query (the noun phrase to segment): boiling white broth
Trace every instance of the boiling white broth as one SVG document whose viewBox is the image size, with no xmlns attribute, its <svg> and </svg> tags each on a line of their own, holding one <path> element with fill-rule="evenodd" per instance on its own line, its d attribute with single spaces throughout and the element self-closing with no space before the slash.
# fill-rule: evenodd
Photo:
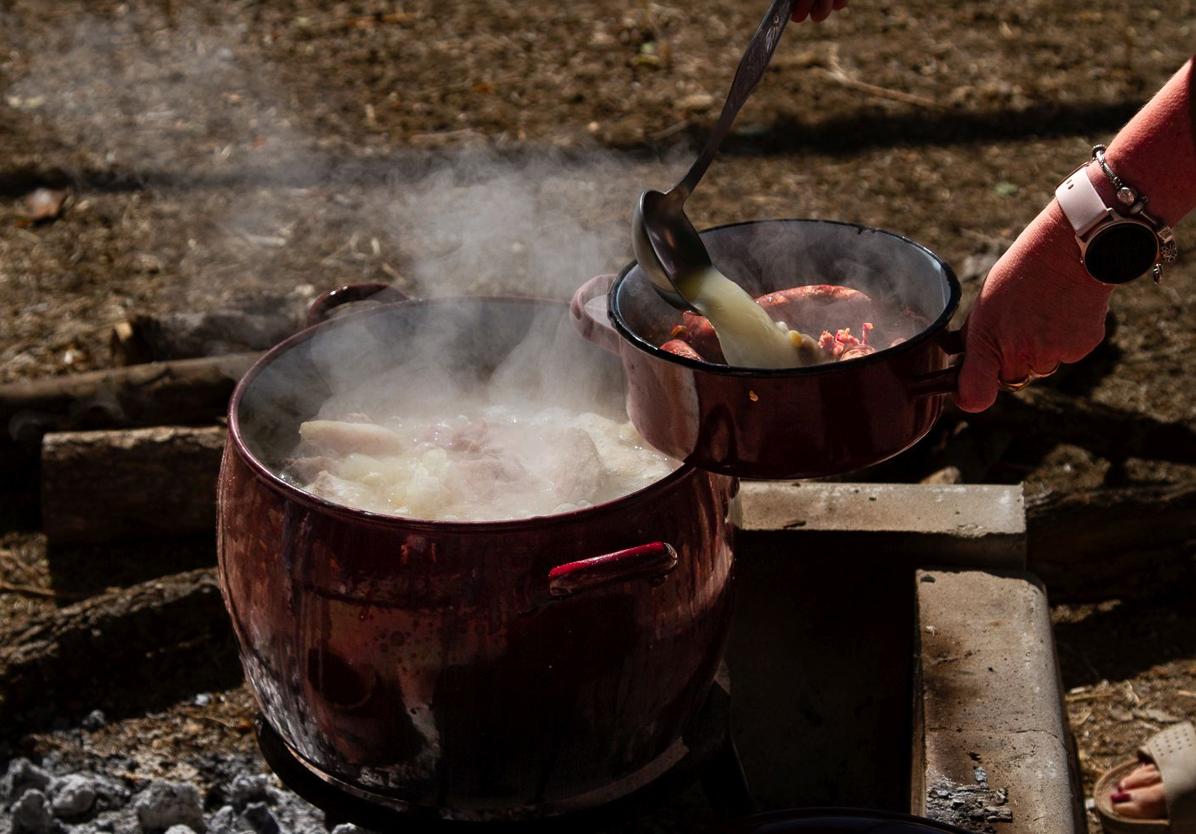
<svg viewBox="0 0 1196 834">
<path fill-rule="evenodd" d="M 628 422 L 621 422 L 592 412 L 492 403 L 476 404 L 451 417 L 427 416 L 400 416 L 378 421 L 357 414 L 334 420 L 311 420 L 300 425 L 301 441 L 286 471 L 287 477 L 309 491 L 336 503 L 378 513 L 430 520 L 457 521 L 497 521 L 557 514 L 593 506 L 642 489 L 678 468 L 679 463 L 648 446 Z"/>
</svg>

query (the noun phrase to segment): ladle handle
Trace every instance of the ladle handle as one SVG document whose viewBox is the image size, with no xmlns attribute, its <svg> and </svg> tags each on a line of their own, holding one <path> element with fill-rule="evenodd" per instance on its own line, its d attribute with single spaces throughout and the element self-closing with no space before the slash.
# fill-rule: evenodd
<svg viewBox="0 0 1196 834">
<path fill-rule="evenodd" d="M 345 304 L 369 299 L 382 302 L 408 301 L 410 297 L 390 284 L 372 282 L 366 283 L 345 285 L 328 291 L 316 298 L 308 308 L 306 324 L 310 326 L 324 322 L 336 307 Z"/>
<path fill-rule="evenodd" d="M 688 198 L 706 171 L 732 126 L 739 111 L 761 79 L 778 43 L 786 25 L 792 16 L 795 0 L 775 0 L 751 40 L 741 59 L 719 118 L 701 153 L 680 183 L 668 193 L 681 203 Z"/>
</svg>

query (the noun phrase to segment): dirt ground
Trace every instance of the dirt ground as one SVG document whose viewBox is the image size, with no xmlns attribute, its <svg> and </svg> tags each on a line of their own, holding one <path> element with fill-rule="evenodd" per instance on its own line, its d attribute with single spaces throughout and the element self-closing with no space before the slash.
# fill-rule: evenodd
<svg viewBox="0 0 1196 834">
<path fill-rule="evenodd" d="M 0 383 L 107 366 L 110 327 L 133 312 L 215 308 L 248 296 L 298 296 L 356 280 L 384 280 L 423 295 L 511 288 L 565 296 L 585 278 L 628 261 L 627 219 L 636 193 L 673 182 L 712 122 L 742 45 L 762 2 L 453 2 L 111 2 L 0 0 Z M 1095 142 L 1104 141 L 1191 54 L 1196 1 L 1172 0 L 1149 9 L 1125 0 L 1072 4 L 1033 0 L 1012 4 L 852 0 L 851 8 L 821 26 L 795 26 L 690 207 L 698 226 L 761 217 L 827 217 L 890 228 L 924 243 L 958 267 L 970 301 L 983 273 L 969 264 L 1011 240 Z M 1196 713 L 1196 624 L 1190 594 L 1122 600 L 1113 586 L 1099 605 L 1056 607 L 1057 639 L 1086 784 L 1156 727 Z M 1196 428 L 1191 356 L 1196 343 L 1196 261 L 1184 251 L 1196 225 L 1179 226 L 1181 258 L 1160 289 L 1141 282 L 1116 293 L 1109 344 L 1065 379 L 1071 394 Z M 991 478 L 1025 482 L 1029 494 L 1102 484 L 1114 469 L 1122 482 L 1190 483 L 1192 468 L 1139 460 L 1115 466 L 1078 447 L 1042 449 L 1018 438 Z M 241 689 L 203 708 L 189 705 L 112 724 L 88 743 L 120 746 L 152 729 L 160 762 L 196 743 L 245 748 L 249 701 Z M 34 531 L 0 530 L 0 578 L 10 584 L 49 588 L 43 543 Z M 25 196 L 43 185 L 68 190 L 60 218 L 29 221 Z M 0 599 L 7 629 L 54 600 L 11 592 Z M 49 734 L 20 745 L 65 744 Z"/>
</svg>

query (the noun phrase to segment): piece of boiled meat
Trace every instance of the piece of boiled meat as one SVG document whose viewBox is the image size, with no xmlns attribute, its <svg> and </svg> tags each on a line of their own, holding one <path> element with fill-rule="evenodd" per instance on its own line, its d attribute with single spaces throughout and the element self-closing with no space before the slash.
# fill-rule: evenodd
<svg viewBox="0 0 1196 834">
<path fill-rule="evenodd" d="M 395 432 L 378 424 L 335 420 L 312 420 L 300 424 L 299 431 L 306 452 L 313 454 L 338 455 L 357 453 L 373 456 L 399 455 L 404 447 L 403 439 Z"/>
</svg>

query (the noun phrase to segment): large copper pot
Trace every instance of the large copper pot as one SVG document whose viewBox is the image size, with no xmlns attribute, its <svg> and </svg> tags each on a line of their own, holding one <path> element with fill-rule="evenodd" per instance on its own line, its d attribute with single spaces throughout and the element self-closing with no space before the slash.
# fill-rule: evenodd
<svg viewBox="0 0 1196 834">
<path fill-rule="evenodd" d="M 460 367 L 491 368 L 545 312 L 567 324 L 566 305 L 534 300 L 459 298 L 394 303 L 324 321 L 268 352 L 238 385 L 233 398 L 219 489 L 219 563 L 222 586 L 238 639 L 245 673 L 266 719 L 298 759 L 327 781 L 376 803 L 450 819 L 530 819 L 606 803 L 651 781 L 683 754 L 679 738 L 710 688 L 728 631 L 732 564 L 728 512 L 736 481 L 685 466 L 646 488 L 601 506 L 552 516 L 495 523 L 435 522 L 377 515 L 328 503 L 296 487 L 277 474 L 301 420 L 311 417 L 328 385 L 327 345 L 349 346 L 336 360 L 363 379 L 378 374 L 410 347 L 409 339 L 445 317 L 472 317 L 471 337 L 453 345 L 451 361 Z M 580 349 L 577 374 L 614 383 L 614 402 L 622 397 L 617 361 L 577 339 Z M 354 352 L 355 339 L 373 348 Z"/>
</svg>

